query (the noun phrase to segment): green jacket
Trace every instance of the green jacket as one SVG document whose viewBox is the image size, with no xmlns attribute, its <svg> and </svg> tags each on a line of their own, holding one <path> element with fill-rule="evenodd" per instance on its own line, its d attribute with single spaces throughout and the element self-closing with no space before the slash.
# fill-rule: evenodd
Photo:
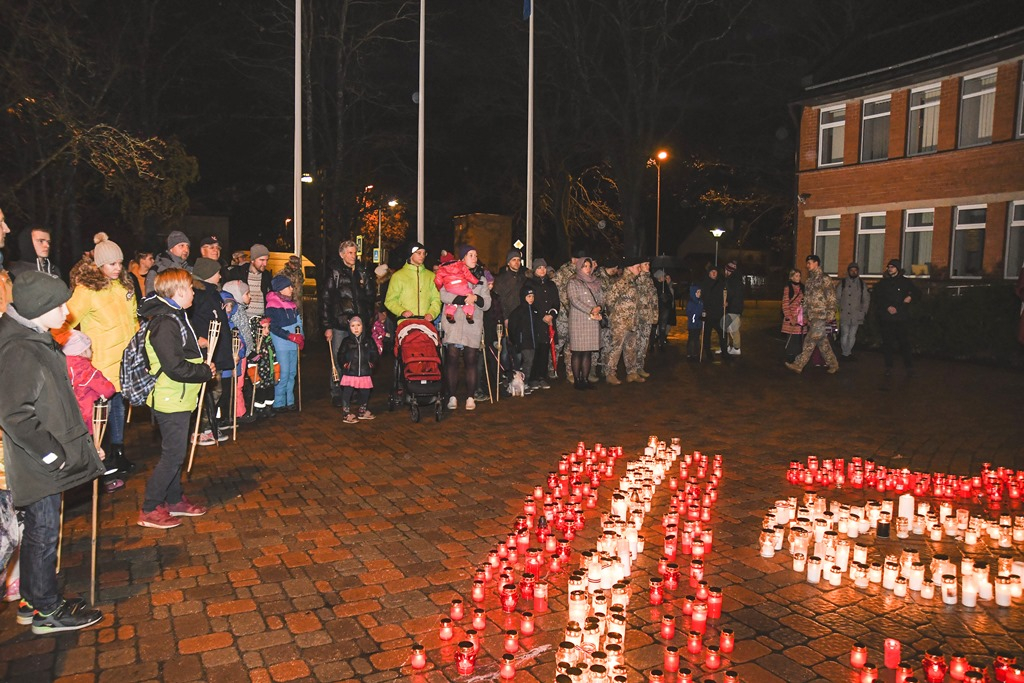
<svg viewBox="0 0 1024 683">
<path fill-rule="evenodd" d="M 196 409 L 201 385 L 211 378 L 210 368 L 206 366 L 194 332 L 188 322 L 183 310 L 172 306 L 159 297 L 152 297 L 143 301 L 140 315 L 151 319 L 147 331 L 145 348 L 150 364 L 150 374 L 158 374 L 155 386 L 146 402 L 153 410 L 163 413 L 191 412 Z M 185 330 L 185 340 L 182 344 L 182 325 Z"/>
<path fill-rule="evenodd" d="M 434 274 L 423 266 L 416 266 L 407 262 L 402 268 L 394 273 L 391 277 L 385 302 L 386 308 L 397 317 L 401 317 L 404 311 L 411 311 L 414 316 L 425 317 L 432 320 L 440 314 L 441 302 L 438 290 L 434 283 Z"/>
</svg>

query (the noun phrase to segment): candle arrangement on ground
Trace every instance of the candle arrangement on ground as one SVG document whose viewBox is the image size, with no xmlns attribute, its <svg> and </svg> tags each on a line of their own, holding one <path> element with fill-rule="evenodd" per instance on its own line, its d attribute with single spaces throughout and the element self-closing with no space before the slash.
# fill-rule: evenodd
<svg viewBox="0 0 1024 683">
<path fill-rule="evenodd" d="M 1020 604 L 1024 563 L 1013 555 L 1015 544 L 1024 541 L 1024 517 L 1000 513 L 1007 502 L 1015 508 L 1019 497 L 1013 490 L 1022 482 L 1016 471 L 985 465 L 977 478 L 886 469 L 854 457 L 847 466 L 842 459 L 818 461 L 812 456 L 805 465 L 792 461 L 786 479 L 796 485 L 858 489 L 875 494 L 898 493 L 895 499 L 868 500 L 862 505 L 845 504 L 806 490 L 799 503 L 797 496 L 777 501 L 764 517 L 759 542 L 760 555 L 768 558 L 787 547 L 794 570 L 805 575 L 808 583 L 840 586 L 850 582 L 858 589 L 869 589 L 874 584 L 898 597 L 940 609 L 1013 608 Z M 971 673 L 978 672 L 978 680 L 987 680 L 986 666 L 955 654 L 948 665 L 940 650 L 933 650 L 922 662 L 923 681 L 944 681 L 947 671 L 953 680 L 975 680 Z M 884 667 L 896 670 L 895 681 L 904 681 L 914 676 L 915 666 L 901 659 L 900 642 L 890 638 L 884 641 Z M 994 664 L 997 681 L 1014 681 L 1016 660 L 1008 655 L 998 654 Z M 857 642 L 850 653 L 853 668 L 865 667 L 870 659 L 865 646 Z M 869 671 L 862 680 L 873 679 Z"/>
</svg>

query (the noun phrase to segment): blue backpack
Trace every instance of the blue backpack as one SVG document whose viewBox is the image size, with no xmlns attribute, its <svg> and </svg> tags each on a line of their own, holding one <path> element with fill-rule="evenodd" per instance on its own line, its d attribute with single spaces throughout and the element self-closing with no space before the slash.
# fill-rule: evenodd
<svg viewBox="0 0 1024 683">
<path fill-rule="evenodd" d="M 146 348 L 146 340 L 152 319 L 142 321 L 139 329 L 132 338 L 123 352 L 119 375 L 122 395 L 132 406 L 141 406 L 145 404 L 156 383 L 158 377 L 161 373 L 162 369 L 153 375 L 150 371 L 150 364 Z M 187 340 L 185 327 L 177 315 L 165 315 L 176 320 L 180 328 L 182 345 L 185 346 Z"/>
</svg>

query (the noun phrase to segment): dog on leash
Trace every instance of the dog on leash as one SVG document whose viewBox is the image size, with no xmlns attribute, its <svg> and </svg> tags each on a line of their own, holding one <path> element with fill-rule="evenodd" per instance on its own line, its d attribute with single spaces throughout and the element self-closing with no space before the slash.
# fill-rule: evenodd
<svg viewBox="0 0 1024 683">
<path fill-rule="evenodd" d="M 522 397 L 525 396 L 525 376 L 523 372 L 514 370 L 512 379 L 509 383 L 507 389 L 510 396 L 518 396 Z"/>
</svg>

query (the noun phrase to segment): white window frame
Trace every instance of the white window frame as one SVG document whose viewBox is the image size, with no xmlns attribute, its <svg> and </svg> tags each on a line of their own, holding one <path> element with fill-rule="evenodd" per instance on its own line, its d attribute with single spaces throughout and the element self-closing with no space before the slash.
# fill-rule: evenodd
<svg viewBox="0 0 1024 683">
<path fill-rule="evenodd" d="M 976 93 L 964 94 L 964 86 L 967 81 L 986 78 L 990 76 L 995 77 L 997 72 L 996 68 L 963 76 L 960 81 L 960 96 L 958 130 L 958 148 L 968 148 L 991 144 L 992 130 L 994 123 L 994 116 L 996 85 L 995 78 L 991 86 L 985 88 Z M 989 139 L 969 144 L 963 144 L 964 107 L 969 99 L 980 98 L 988 95 L 992 95 L 992 109 L 991 114 L 992 118 L 989 122 Z"/>
<path fill-rule="evenodd" d="M 969 230 L 978 230 L 985 231 L 988 217 L 988 204 L 975 204 L 973 205 L 963 205 L 954 207 L 953 224 L 953 228 L 951 237 L 949 267 L 949 271 L 951 279 L 981 279 L 982 275 L 953 275 L 953 265 L 955 260 L 956 236 L 958 232 Z M 976 210 L 979 209 L 984 209 L 986 213 L 986 223 L 973 223 L 961 225 L 959 216 L 962 211 Z M 981 256 L 984 260 L 984 249 Z"/>
<path fill-rule="evenodd" d="M 844 153 L 840 153 L 839 160 L 826 163 L 822 161 L 824 147 L 823 142 L 825 130 L 843 127 L 844 145 L 845 151 L 845 127 L 846 123 L 845 114 L 846 106 L 844 104 L 835 106 L 823 107 L 819 110 L 818 135 L 818 167 L 830 167 L 842 165 L 844 161 Z M 826 123 L 822 122 L 824 115 L 836 111 L 843 111 L 843 120 Z"/>
<path fill-rule="evenodd" d="M 932 258 L 934 258 L 934 249 L 935 245 L 934 238 L 935 208 L 925 208 L 923 209 L 908 209 L 903 212 L 903 232 L 901 244 L 901 260 L 904 266 L 904 273 L 906 277 L 916 277 L 920 278 L 931 277 L 930 273 L 923 275 L 914 275 L 912 272 L 912 264 L 906 251 L 906 233 L 927 232 L 932 233 Z M 932 213 L 932 222 L 928 225 L 910 226 L 910 215 L 919 215 L 927 213 Z"/>
<path fill-rule="evenodd" d="M 937 152 L 938 133 L 936 136 L 936 148 L 931 150 L 923 151 L 915 151 L 911 149 L 911 126 L 913 122 L 915 111 L 920 111 L 934 107 L 936 108 L 936 121 L 938 125 L 940 112 L 939 108 L 941 104 L 941 83 L 932 83 L 917 87 L 911 89 L 908 98 L 909 107 L 908 111 L 907 132 L 907 156 L 917 156 L 931 154 Z M 928 102 L 918 105 L 912 105 L 913 96 L 918 93 L 934 91 L 938 92 L 939 97 L 932 102 Z"/>
<path fill-rule="evenodd" d="M 1020 208 L 1024 209 L 1024 199 L 1011 202 L 1009 206 L 1008 225 L 1004 258 L 1004 279 L 1015 279 L 1019 276 L 1021 265 L 1016 265 L 1009 262 L 1010 252 L 1009 254 L 1011 240 L 1010 235 L 1015 230 L 1021 231 L 1022 235 L 1021 240 L 1024 240 L 1024 216 L 1019 220 L 1014 220 L 1015 209 Z"/>
<path fill-rule="evenodd" d="M 838 243 L 841 232 L 841 215 L 832 215 L 830 216 L 820 216 L 815 218 L 812 247 L 812 253 L 817 253 L 817 245 L 819 236 L 834 236 Z M 830 271 L 826 269 L 825 254 L 818 254 L 822 259 L 821 267 L 828 275 L 837 275 L 839 266 L 838 249 L 837 245 L 836 267 L 835 271 Z M 824 222 L 834 220 L 838 223 L 835 230 L 828 229 L 823 231 L 821 226 Z"/>
<path fill-rule="evenodd" d="M 889 158 L 889 150 L 888 137 L 886 140 L 886 155 L 877 159 L 865 159 L 864 155 L 866 147 L 864 135 L 867 121 L 883 118 L 888 118 L 891 126 L 891 94 L 883 96 L 863 100 L 862 104 L 860 154 L 859 156 L 861 163 L 870 163 L 885 160 Z M 874 104 L 886 101 L 890 103 L 889 110 L 884 113 L 867 115 L 864 112 L 867 104 Z"/>
<path fill-rule="evenodd" d="M 887 223 L 880 228 L 876 227 L 863 228 L 863 219 L 881 217 L 887 220 L 887 214 L 884 212 L 869 212 L 856 215 L 856 230 L 854 244 L 854 260 L 861 266 L 861 273 L 866 276 L 881 276 L 884 272 L 884 245 L 885 235 L 887 228 Z M 867 256 L 859 253 L 860 241 L 860 236 L 863 235 L 874 235 L 878 234 L 882 235 L 883 243 L 883 262 L 877 272 L 868 269 Z"/>
</svg>

